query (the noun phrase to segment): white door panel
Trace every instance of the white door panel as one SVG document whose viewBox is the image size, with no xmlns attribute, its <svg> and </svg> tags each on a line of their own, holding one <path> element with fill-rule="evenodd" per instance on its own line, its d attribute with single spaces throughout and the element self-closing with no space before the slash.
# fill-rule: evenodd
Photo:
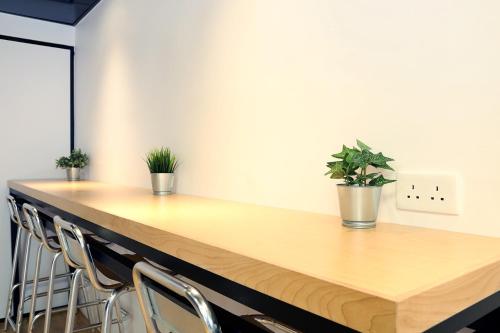
<svg viewBox="0 0 500 333">
<path fill-rule="evenodd" d="M 55 169 L 55 158 L 69 153 L 70 144 L 70 50 L 63 49 L 4 40 L 0 40 L 0 268 L 0 318 L 3 318 L 11 266 L 10 259 L 10 231 L 5 196 L 8 192 L 6 184 L 7 179 L 41 178 L 60 178 L 63 172 Z M 48 266 L 49 258 L 45 254 L 44 259 L 45 273 Z M 34 261 L 35 252 L 34 248 L 31 257 Z M 58 303 L 63 302 L 63 298 L 59 298 Z"/>
</svg>

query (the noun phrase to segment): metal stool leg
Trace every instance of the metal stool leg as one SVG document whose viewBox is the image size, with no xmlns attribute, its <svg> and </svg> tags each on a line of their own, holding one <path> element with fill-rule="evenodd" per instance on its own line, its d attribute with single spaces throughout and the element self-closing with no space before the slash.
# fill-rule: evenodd
<svg viewBox="0 0 500 333">
<path fill-rule="evenodd" d="M 123 287 L 119 288 L 112 291 L 111 294 L 107 300 L 104 307 L 104 316 L 101 328 L 101 333 L 111 333 L 111 329 L 113 322 L 112 314 L 115 307 L 115 303 L 121 295 L 130 291 L 130 289 L 127 285 Z"/>
<path fill-rule="evenodd" d="M 124 325 L 123 327 L 124 320 L 124 316 L 123 318 L 120 302 L 118 298 L 115 302 L 115 307 L 116 317 L 118 328 L 119 333 L 124 333 Z"/>
<path fill-rule="evenodd" d="M 17 271 L 18 263 L 18 252 L 21 236 L 23 232 L 21 227 L 19 225 L 17 228 L 17 233 L 14 250 L 12 264 L 12 270 L 10 280 L 9 290 L 8 295 L 8 299 L 5 312 L 5 319 L 4 326 L 3 330 L 6 331 L 8 324 L 8 318 L 15 312 L 12 305 L 13 301 L 13 288 Z"/>
<path fill-rule="evenodd" d="M 76 269 L 73 276 L 72 281 L 70 292 L 70 295 L 68 303 L 67 314 L 66 320 L 65 333 L 72 333 L 74 328 L 74 321 L 77 308 L 77 301 L 79 289 L 80 278 L 83 272 L 83 269 Z"/>
<path fill-rule="evenodd" d="M 49 279 L 47 299 L 47 306 L 45 311 L 44 332 L 45 333 L 49 333 L 50 329 L 52 309 L 52 301 L 54 289 L 54 279 L 56 268 L 56 264 L 57 260 L 62 254 L 62 252 L 58 252 L 53 256 L 53 260 L 52 260 Z"/>
<path fill-rule="evenodd" d="M 22 319 L 24 304 L 24 297 L 28 272 L 31 241 L 32 235 L 33 234 L 29 233 L 26 240 L 24 261 L 23 265 L 22 282 L 20 289 L 20 300 L 17 311 L 16 324 L 16 332 L 20 332 L 21 330 Z"/>
<path fill-rule="evenodd" d="M 102 310 L 100 305 L 96 305 L 94 308 L 94 311 L 97 319 L 96 322 L 101 323 L 102 321 L 102 317 L 101 312 Z M 96 289 L 91 287 L 90 290 L 91 288 L 93 299 L 94 301 L 98 299 L 99 299 L 98 293 L 97 293 Z"/>
<path fill-rule="evenodd" d="M 84 286 L 82 289 L 83 302 L 86 303 L 84 304 L 89 303 L 89 299 L 86 288 Z M 91 321 L 93 321 L 90 314 L 89 307 L 86 307 L 85 309 L 87 316 L 87 318 L 92 325 L 93 322 Z M 81 282 L 80 282 L 83 287 L 84 283 L 83 275 L 80 276 Z"/>
<path fill-rule="evenodd" d="M 36 306 L 37 294 L 39 276 L 40 272 L 40 268 L 42 253 L 43 244 L 41 243 L 40 242 L 37 252 L 35 270 L 33 279 L 33 283 L 31 301 L 28 324 L 28 332 L 32 332 L 33 318 Z"/>
</svg>

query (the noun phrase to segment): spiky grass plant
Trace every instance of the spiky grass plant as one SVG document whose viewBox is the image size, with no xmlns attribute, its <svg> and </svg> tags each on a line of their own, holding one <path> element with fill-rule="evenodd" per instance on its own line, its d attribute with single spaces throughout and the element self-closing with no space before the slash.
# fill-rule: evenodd
<svg viewBox="0 0 500 333">
<path fill-rule="evenodd" d="M 176 157 L 171 151 L 168 147 L 162 147 L 160 148 L 156 148 L 149 151 L 146 157 L 146 162 L 148 166 L 150 173 L 174 173 L 178 165 L 178 162 Z"/>
</svg>

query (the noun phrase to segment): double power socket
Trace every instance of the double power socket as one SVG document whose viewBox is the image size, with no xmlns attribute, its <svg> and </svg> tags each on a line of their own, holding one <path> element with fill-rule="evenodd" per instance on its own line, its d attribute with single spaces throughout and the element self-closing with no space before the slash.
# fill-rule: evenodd
<svg viewBox="0 0 500 333">
<path fill-rule="evenodd" d="M 438 174 L 416 173 L 409 173 L 403 172 L 398 174 L 396 195 L 397 199 L 397 207 L 400 209 L 445 214 L 457 215 L 461 213 L 462 200 L 461 183 L 458 176 L 453 174 Z"/>
</svg>

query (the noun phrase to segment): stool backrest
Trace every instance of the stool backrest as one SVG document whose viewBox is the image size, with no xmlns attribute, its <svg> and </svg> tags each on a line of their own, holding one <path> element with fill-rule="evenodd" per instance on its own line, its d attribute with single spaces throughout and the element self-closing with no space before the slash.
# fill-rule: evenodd
<svg viewBox="0 0 500 333">
<path fill-rule="evenodd" d="M 138 262 L 133 269 L 133 279 L 140 306 L 144 319 L 148 333 L 156 333 L 160 332 L 159 326 L 157 322 L 157 316 L 154 312 L 154 306 L 153 301 L 149 293 L 149 289 L 144 280 L 144 276 L 182 297 L 187 299 L 198 315 L 204 328 L 205 333 L 222 333 L 221 329 L 210 305 L 199 291 L 199 290 L 192 286 L 166 272 L 159 269 L 146 262 Z"/>
<path fill-rule="evenodd" d="M 28 225 L 24 224 L 20 217 L 18 207 L 15 200 L 13 196 L 9 195 L 7 195 L 7 202 L 11 221 L 18 225 L 27 230 L 29 230 Z"/>
<path fill-rule="evenodd" d="M 84 237 L 80 229 L 74 224 L 66 221 L 58 216 L 54 216 L 54 224 L 59 241 L 66 263 L 73 268 L 85 270 L 90 281 L 94 288 L 100 291 L 108 291 L 108 288 L 102 285 L 97 276 L 97 270 L 89 246 Z"/>
<path fill-rule="evenodd" d="M 25 202 L 22 207 L 23 213 L 27 222 L 28 226 L 30 226 L 33 237 L 43 244 L 49 251 L 56 252 L 60 250 L 60 248 L 53 246 L 49 241 L 47 235 L 45 226 L 41 223 L 37 209 L 33 206 Z"/>
</svg>

